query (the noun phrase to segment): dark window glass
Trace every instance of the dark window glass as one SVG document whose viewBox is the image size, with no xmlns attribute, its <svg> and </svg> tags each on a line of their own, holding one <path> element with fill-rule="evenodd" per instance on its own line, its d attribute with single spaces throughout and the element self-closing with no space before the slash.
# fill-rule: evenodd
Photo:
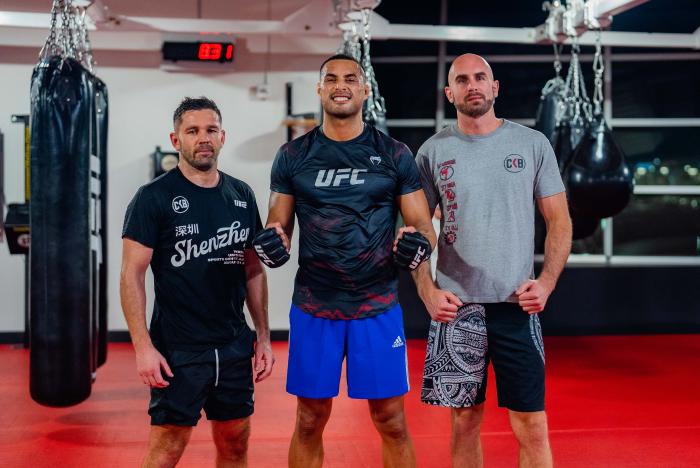
<svg viewBox="0 0 700 468">
<path fill-rule="evenodd" d="M 677 33 L 693 33 L 698 26 L 698 19 L 700 15 L 700 3 L 696 0 L 674 0 L 672 3 L 673 7 L 669 9 L 670 3 L 654 1 L 641 4 L 629 10 L 616 15 L 612 24 L 612 31 L 647 31 Z"/>
<path fill-rule="evenodd" d="M 436 87 L 437 67 L 436 63 L 422 64 L 393 64 L 383 63 L 373 65 L 380 92 L 385 99 L 387 108 L 387 117 L 392 119 L 411 118 L 434 118 L 436 105 Z"/>
<path fill-rule="evenodd" d="M 626 209 L 614 218 L 613 231 L 613 255 L 649 255 L 696 256 L 700 255 L 700 196 L 674 195 L 635 195 Z"/>
<path fill-rule="evenodd" d="M 374 11 L 381 16 L 393 24 L 418 24 L 435 25 L 440 23 L 440 2 L 435 1 L 421 2 L 397 1 L 382 1 Z"/>
<path fill-rule="evenodd" d="M 415 155 L 422 144 L 435 133 L 434 128 L 416 127 L 389 127 L 389 135 L 393 138 L 406 144 Z"/>
<path fill-rule="evenodd" d="M 612 74 L 612 92 L 613 116 L 627 118 L 660 117 L 700 117 L 700 60 L 689 61 L 615 62 L 613 55 Z"/>
<path fill-rule="evenodd" d="M 377 39 L 379 40 L 372 40 L 370 46 L 370 57 L 422 56 L 436 57 L 438 53 L 438 43 L 434 41 L 386 40 Z"/>
<path fill-rule="evenodd" d="M 700 128 L 618 128 L 613 131 L 615 139 L 625 153 L 628 162 L 635 173 L 635 182 L 642 185 L 700 185 Z"/>
</svg>

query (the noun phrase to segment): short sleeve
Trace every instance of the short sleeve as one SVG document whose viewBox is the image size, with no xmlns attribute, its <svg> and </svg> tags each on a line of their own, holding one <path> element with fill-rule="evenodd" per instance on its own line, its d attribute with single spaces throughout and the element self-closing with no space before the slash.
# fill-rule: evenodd
<svg viewBox="0 0 700 468">
<path fill-rule="evenodd" d="M 439 202 L 439 194 L 436 186 L 434 182 L 434 175 L 430 165 L 430 160 L 425 154 L 421 153 L 422 148 L 418 151 L 417 164 L 419 171 L 421 183 L 428 203 L 430 213 L 433 213 Z"/>
<path fill-rule="evenodd" d="M 411 152 L 405 144 L 399 143 L 398 153 L 398 157 L 396 161 L 397 167 L 398 183 L 397 192 L 399 195 L 403 195 L 411 193 L 421 189 L 420 177 L 416 163 L 416 162 Z"/>
<path fill-rule="evenodd" d="M 122 233 L 122 238 L 127 238 L 135 241 L 149 248 L 154 248 L 157 244 L 159 234 L 158 229 L 158 207 L 151 193 L 145 187 L 141 187 L 129 204 L 126 211 Z"/>
<path fill-rule="evenodd" d="M 279 149 L 272 166 L 270 190 L 279 193 L 294 195 L 294 190 L 292 182 L 292 175 L 290 169 L 285 145 Z"/>
<path fill-rule="evenodd" d="M 534 194 L 536 198 L 545 198 L 565 191 L 565 189 L 559 169 L 555 154 L 551 145 L 544 135 L 540 135 L 540 158 L 535 175 L 534 188 Z"/>
<path fill-rule="evenodd" d="M 251 229 L 250 235 L 249 235 L 244 247 L 245 249 L 252 248 L 252 240 L 263 228 L 256 199 L 252 189 L 248 189 L 247 196 L 248 205 L 250 208 L 250 213 L 251 219 L 249 220 Z"/>
</svg>

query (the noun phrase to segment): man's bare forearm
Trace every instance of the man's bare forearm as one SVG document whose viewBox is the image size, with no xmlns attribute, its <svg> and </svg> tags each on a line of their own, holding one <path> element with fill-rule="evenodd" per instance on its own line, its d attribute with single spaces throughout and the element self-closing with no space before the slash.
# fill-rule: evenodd
<svg viewBox="0 0 700 468">
<path fill-rule="evenodd" d="M 256 332 L 259 341 L 270 341 L 270 336 L 268 310 L 268 290 L 265 270 L 253 253 L 254 260 L 258 265 L 246 267 L 247 279 L 247 292 L 246 301 Z"/>
<path fill-rule="evenodd" d="M 138 350 L 146 346 L 152 346 L 152 344 L 146 322 L 146 313 L 145 272 L 142 274 L 122 271 L 120 286 L 121 305 L 131 337 L 134 348 Z"/>
<path fill-rule="evenodd" d="M 548 226 L 545 241 L 545 247 L 543 268 L 538 279 L 546 284 L 553 290 L 559 277 L 565 266 L 571 250 L 572 240 L 572 232 L 571 221 L 568 217 L 550 222 Z"/>
<path fill-rule="evenodd" d="M 429 258 L 411 272 L 414 281 L 420 298 L 425 301 L 428 293 L 436 288 L 432 276 L 430 260 Z"/>
</svg>

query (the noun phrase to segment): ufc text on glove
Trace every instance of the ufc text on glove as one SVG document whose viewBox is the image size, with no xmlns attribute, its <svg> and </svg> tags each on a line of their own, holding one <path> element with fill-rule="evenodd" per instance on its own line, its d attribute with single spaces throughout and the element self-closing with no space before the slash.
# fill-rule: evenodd
<svg viewBox="0 0 700 468">
<path fill-rule="evenodd" d="M 271 268 L 276 268 L 282 266 L 291 257 L 283 244 L 281 236 L 277 233 L 275 228 L 268 228 L 259 232 L 252 240 L 252 244 L 259 259 L 266 265 Z"/>
<path fill-rule="evenodd" d="M 432 248 L 427 238 L 418 232 L 412 233 L 408 232 L 404 232 L 397 244 L 397 249 L 394 255 L 394 261 L 400 268 L 411 271 L 415 270 L 422 262 L 429 258 L 432 252 Z"/>
</svg>

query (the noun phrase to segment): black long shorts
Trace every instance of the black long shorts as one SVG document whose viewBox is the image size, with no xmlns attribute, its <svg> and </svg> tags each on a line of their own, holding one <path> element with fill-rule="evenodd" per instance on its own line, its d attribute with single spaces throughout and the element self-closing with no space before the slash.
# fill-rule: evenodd
<svg viewBox="0 0 700 468">
<path fill-rule="evenodd" d="M 518 304 L 508 303 L 489 304 L 467 304 L 459 309 L 456 319 L 448 323 L 431 322 L 424 372 L 421 400 L 429 404 L 451 407 L 469 407 L 485 402 L 488 363 L 493 362 L 498 398 L 498 405 L 515 411 L 530 412 L 544 410 L 545 384 L 544 350 L 538 314 L 527 314 Z"/>
<path fill-rule="evenodd" d="M 253 375 L 251 358 L 253 354 L 252 340 L 244 345 L 240 342 L 214 349 L 203 351 L 189 351 L 175 350 L 163 353 L 174 375 L 171 379 L 163 374 L 170 384 L 167 388 L 151 388 L 151 399 L 148 411 L 153 425 L 171 424 L 185 426 L 195 426 L 200 418 L 203 408 L 208 420 L 225 421 L 250 416 L 253 412 Z"/>
</svg>

